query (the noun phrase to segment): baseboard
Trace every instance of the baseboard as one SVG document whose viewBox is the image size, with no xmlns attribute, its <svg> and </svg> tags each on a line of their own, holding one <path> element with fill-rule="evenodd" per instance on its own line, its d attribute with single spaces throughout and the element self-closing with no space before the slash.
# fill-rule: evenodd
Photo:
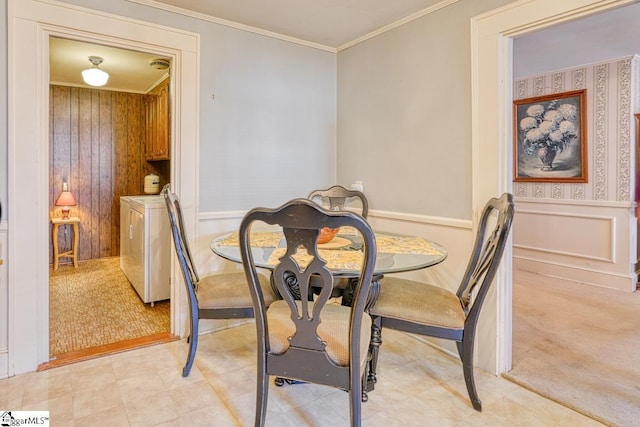
<svg viewBox="0 0 640 427">
<path fill-rule="evenodd" d="M 631 275 L 627 276 L 613 273 L 587 269 L 535 260 L 513 256 L 513 270 L 520 270 L 570 281 L 619 290 L 627 292 L 632 292 L 636 290 L 638 285 L 638 279 L 636 275 Z"/>
<path fill-rule="evenodd" d="M 3 349 L 0 353 L 0 379 L 7 378 L 8 376 L 8 353 L 7 349 Z"/>
</svg>

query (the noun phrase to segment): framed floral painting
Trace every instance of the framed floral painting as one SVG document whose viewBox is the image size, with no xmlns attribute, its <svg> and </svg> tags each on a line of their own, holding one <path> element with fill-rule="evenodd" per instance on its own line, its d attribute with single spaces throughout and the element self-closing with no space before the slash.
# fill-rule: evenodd
<svg viewBox="0 0 640 427">
<path fill-rule="evenodd" d="M 514 102 L 514 181 L 547 182 L 587 182 L 586 92 L 587 89 L 516 100 Z"/>
</svg>

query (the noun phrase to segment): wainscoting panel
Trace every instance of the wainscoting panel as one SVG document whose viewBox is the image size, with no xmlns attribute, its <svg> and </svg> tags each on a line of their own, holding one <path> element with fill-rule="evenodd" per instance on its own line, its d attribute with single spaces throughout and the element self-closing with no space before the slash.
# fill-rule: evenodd
<svg viewBox="0 0 640 427">
<path fill-rule="evenodd" d="M 615 239 L 616 217 L 602 217 L 554 212 L 526 211 L 518 211 L 519 220 L 516 222 L 524 227 L 518 227 L 518 248 L 554 255 L 563 255 L 607 262 L 615 262 Z M 589 230 L 589 233 L 581 232 L 576 234 L 575 230 Z"/>
<path fill-rule="evenodd" d="M 585 283 L 627 291 L 635 291 L 638 277 L 634 274 L 636 259 L 636 241 L 637 225 L 634 215 L 634 204 L 625 202 L 607 202 L 516 198 L 516 213 L 513 226 L 513 246 L 514 268 Z"/>
</svg>

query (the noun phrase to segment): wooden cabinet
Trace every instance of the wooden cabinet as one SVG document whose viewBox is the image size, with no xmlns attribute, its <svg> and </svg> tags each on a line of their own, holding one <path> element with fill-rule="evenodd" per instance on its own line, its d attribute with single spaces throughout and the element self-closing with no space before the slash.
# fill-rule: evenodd
<svg viewBox="0 0 640 427">
<path fill-rule="evenodd" d="M 148 94 L 145 99 L 146 138 L 145 145 L 145 156 L 146 160 L 170 160 L 170 128 L 169 87 L 169 79 L 167 78 Z"/>
</svg>

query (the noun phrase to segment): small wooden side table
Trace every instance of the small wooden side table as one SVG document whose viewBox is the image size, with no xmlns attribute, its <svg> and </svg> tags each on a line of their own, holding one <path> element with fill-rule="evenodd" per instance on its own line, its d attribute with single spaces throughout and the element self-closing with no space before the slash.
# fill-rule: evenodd
<svg viewBox="0 0 640 427">
<path fill-rule="evenodd" d="M 52 218 L 51 221 L 53 226 L 52 229 L 53 249 L 54 271 L 57 271 L 59 266 L 59 259 L 63 257 L 71 258 L 76 269 L 78 267 L 77 260 L 77 256 L 79 236 L 79 225 L 80 221 L 79 217 L 70 217 L 65 219 L 61 218 Z M 58 240 L 59 228 L 62 225 L 72 225 L 72 230 L 73 236 L 72 245 L 70 250 L 59 254 Z"/>
</svg>

